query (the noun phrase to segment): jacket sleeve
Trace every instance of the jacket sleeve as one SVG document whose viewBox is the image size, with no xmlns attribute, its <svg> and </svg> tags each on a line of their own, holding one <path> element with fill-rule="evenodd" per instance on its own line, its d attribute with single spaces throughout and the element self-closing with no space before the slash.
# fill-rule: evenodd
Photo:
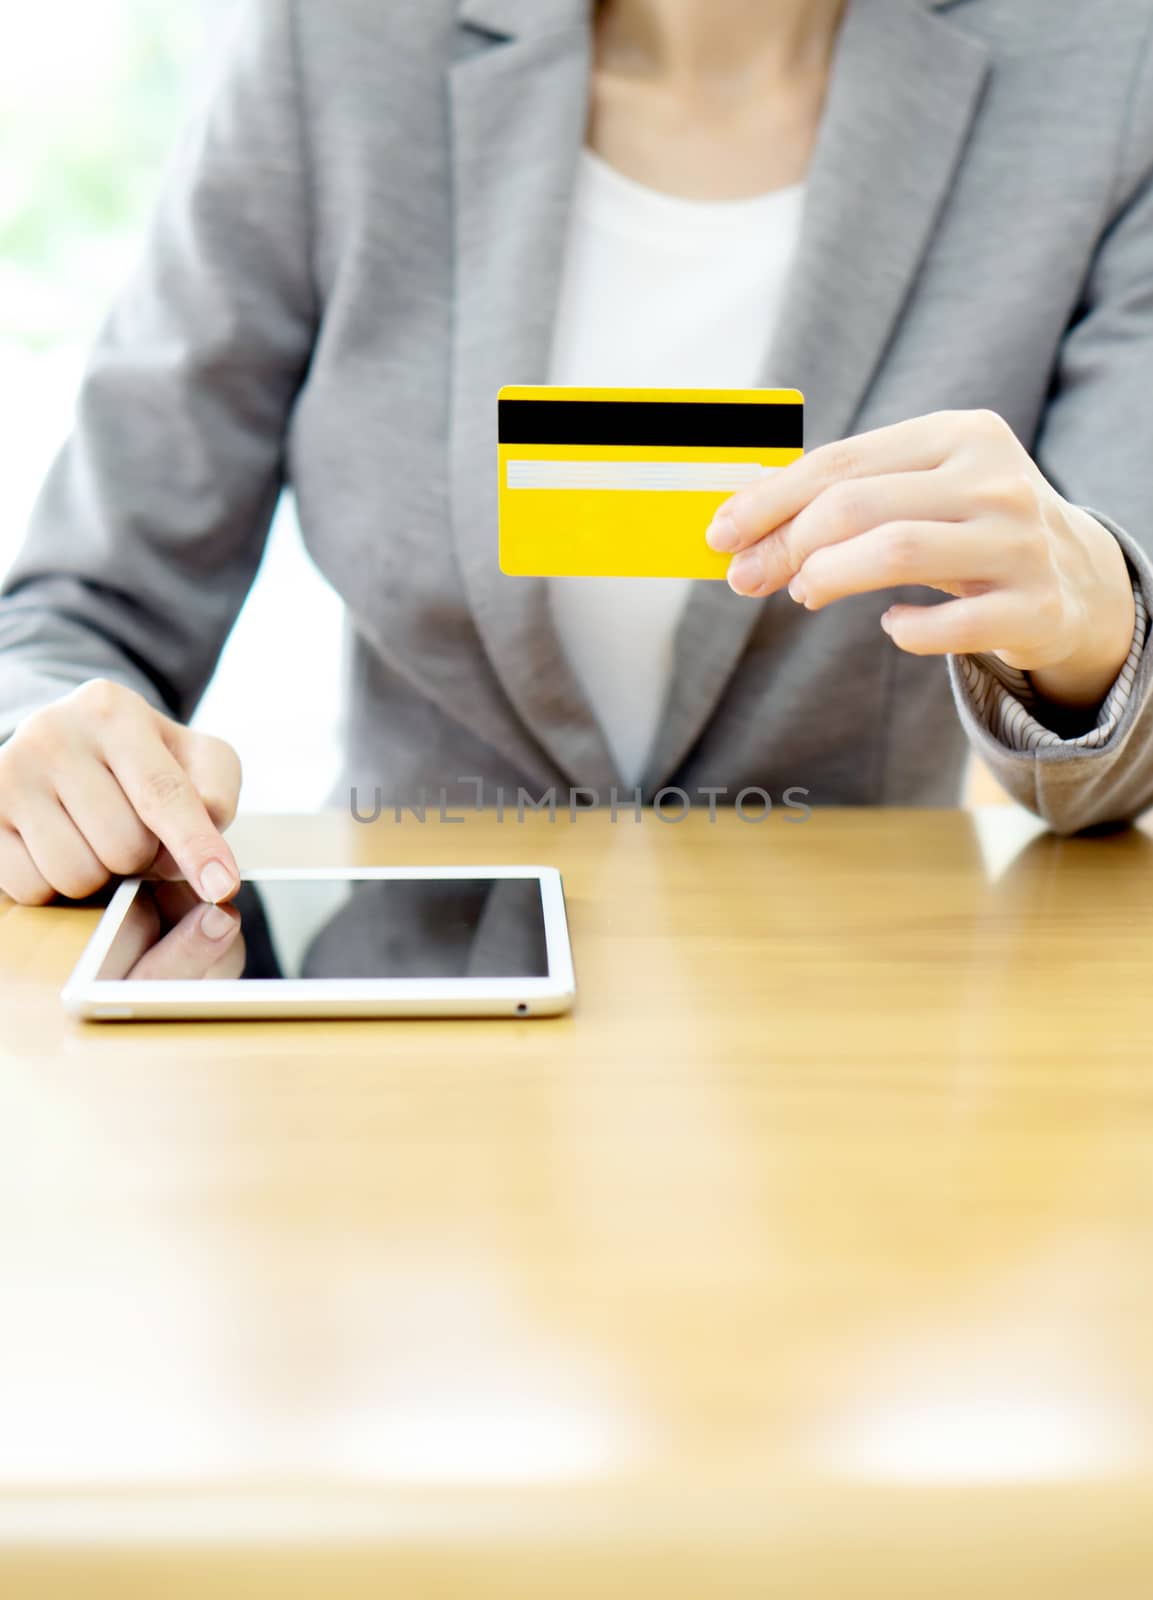
<svg viewBox="0 0 1153 1600">
<path fill-rule="evenodd" d="M 1034 451 L 1037 463 L 1064 498 L 1091 511 L 1119 540 L 1147 616 L 1153 616 L 1153 293 L 1153 61 L 1148 50 L 1137 71 L 1110 220 L 1100 242 L 1077 319 L 1065 338 L 1055 374 L 1052 394 Z M 1153 803 L 1153 647 L 1132 651 L 1126 670 L 1131 677 L 1119 716 L 1100 724 L 1110 730 L 1098 740 L 1062 738 L 1024 743 L 998 735 L 996 718 L 990 720 L 973 658 L 949 658 L 949 672 L 959 713 L 972 743 L 1003 787 L 1061 834 L 1101 823 L 1130 821 Z M 1057 726 L 1061 720 L 1037 704 L 1031 714 L 1046 725 Z"/>
<path fill-rule="evenodd" d="M 307 185 L 290 0 L 253 0 L 246 4 L 219 78 L 181 142 L 167 177 L 139 265 L 108 318 L 88 361 L 73 429 L 42 487 L 22 549 L 0 590 L 0 740 L 24 715 L 95 675 L 120 680 L 179 718 L 188 718 L 204 689 L 257 570 L 282 484 L 286 427 L 310 357 L 316 317 L 310 262 Z"/>
</svg>

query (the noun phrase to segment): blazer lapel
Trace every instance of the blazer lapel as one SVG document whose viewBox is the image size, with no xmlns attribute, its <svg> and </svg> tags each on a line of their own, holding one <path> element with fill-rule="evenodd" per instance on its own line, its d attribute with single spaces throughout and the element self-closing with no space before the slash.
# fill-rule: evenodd
<svg viewBox="0 0 1153 1600">
<path fill-rule="evenodd" d="M 605 787 L 617 780 L 611 752 L 562 650 L 551 619 L 545 580 L 505 577 L 498 567 L 496 450 L 497 390 L 503 385 L 545 382 L 561 274 L 571 193 L 586 127 L 589 60 L 587 0 L 466 0 L 461 9 L 463 56 L 449 69 L 456 277 L 450 473 L 453 532 L 463 580 L 483 646 L 510 702 L 542 751 L 540 775 L 561 773 L 571 782 Z"/>
<path fill-rule="evenodd" d="M 952 183 L 988 72 L 988 52 L 934 13 L 945 0 L 851 0 L 837 43 L 824 115 L 808 179 L 802 235 L 780 326 L 763 373 L 764 385 L 800 387 L 806 397 L 806 444 L 808 449 L 849 434 L 903 308 Z M 681 763 L 707 721 L 765 607 L 792 603 L 778 595 L 762 603 L 739 598 L 720 582 L 695 584 L 679 634 L 674 683 L 645 781 L 651 791 Z"/>
</svg>

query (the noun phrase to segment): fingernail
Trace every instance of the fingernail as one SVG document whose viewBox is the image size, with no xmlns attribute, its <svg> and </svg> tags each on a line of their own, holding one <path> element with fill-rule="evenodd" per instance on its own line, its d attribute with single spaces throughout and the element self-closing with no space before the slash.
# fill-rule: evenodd
<svg viewBox="0 0 1153 1600">
<path fill-rule="evenodd" d="M 737 548 L 739 541 L 739 532 L 733 519 L 729 513 L 723 510 L 716 514 L 706 533 L 706 540 L 711 548 L 719 552 L 731 552 Z"/>
<path fill-rule="evenodd" d="M 228 898 L 235 887 L 235 880 L 233 874 L 219 862 L 212 861 L 202 870 L 200 882 L 202 896 L 205 900 L 217 903 Z"/>
<path fill-rule="evenodd" d="M 880 617 L 880 624 L 883 630 L 887 634 L 891 634 L 891 620 L 887 611 Z"/>
<path fill-rule="evenodd" d="M 219 906 L 211 904 L 202 914 L 200 925 L 200 932 L 210 940 L 218 941 L 235 931 L 237 925 L 235 919 Z"/>
<path fill-rule="evenodd" d="M 800 577 L 796 575 L 789 584 L 788 591 L 792 599 L 799 604 L 803 604 L 807 598 L 807 592 L 806 585 Z"/>
<path fill-rule="evenodd" d="M 754 549 L 741 552 L 730 564 L 727 575 L 730 587 L 739 593 L 748 593 L 754 590 L 761 584 L 762 572 L 760 553 Z"/>
</svg>

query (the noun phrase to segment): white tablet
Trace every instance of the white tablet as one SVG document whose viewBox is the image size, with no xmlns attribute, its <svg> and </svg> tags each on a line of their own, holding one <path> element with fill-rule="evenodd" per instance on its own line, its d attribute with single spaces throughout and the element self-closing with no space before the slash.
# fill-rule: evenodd
<svg viewBox="0 0 1153 1600">
<path fill-rule="evenodd" d="M 575 985 L 561 877 L 553 867 L 286 869 L 247 874 L 233 903 L 223 907 L 206 906 L 185 883 L 128 880 L 119 887 L 61 997 L 73 1015 L 93 1020 L 322 1017 L 547 1016 L 570 1009 Z"/>
</svg>

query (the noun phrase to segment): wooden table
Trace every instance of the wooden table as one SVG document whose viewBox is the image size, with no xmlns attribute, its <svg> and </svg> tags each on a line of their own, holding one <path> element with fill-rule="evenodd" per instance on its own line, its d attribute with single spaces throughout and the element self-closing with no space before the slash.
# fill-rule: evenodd
<svg viewBox="0 0 1153 1600">
<path fill-rule="evenodd" d="M 78 1600 L 414 1598 L 877 1600 L 1149 1600 L 1153 1573 L 1153 839 L 1143 832 L 1061 842 L 1011 808 L 982 812 L 817 812 L 807 824 L 632 820 L 356 824 L 348 818 L 242 820 L 234 834 L 244 863 L 542 861 L 564 870 L 579 974 L 578 1012 L 564 1021 L 84 1027 L 65 1021 L 56 994 L 96 920 L 86 909 L 0 909 L 0 1594 Z"/>
</svg>

